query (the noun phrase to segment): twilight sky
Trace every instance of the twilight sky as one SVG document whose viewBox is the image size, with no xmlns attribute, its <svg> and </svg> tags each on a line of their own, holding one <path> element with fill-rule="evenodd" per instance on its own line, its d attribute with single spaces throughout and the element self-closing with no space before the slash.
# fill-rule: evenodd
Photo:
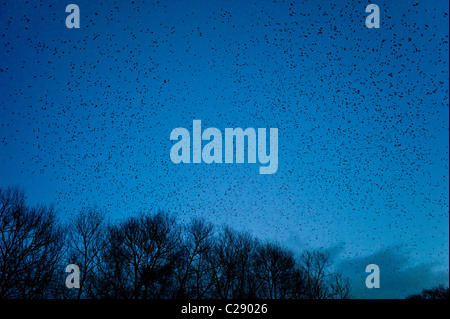
<svg viewBox="0 0 450 319">
<path fill-rule="evenodd" d="M 20 185 L 32 203 L 55 203 L 62 220 L 86 205 L 97 205 L 107 210 L 112 218 L 121 218 L 134 212 L 164 209 L 178 215 L 181 220 L 200 215 L 218 225 L 227 224 L 265 239 L 278 241 L 299 252 L 305 248 L 325 248 L 336 258 L 336 268 L 351 278 L 356 298 L 400 298 L 440 283 L 449 284 L 449 239 L 448 180 L 449 162 L 448 1 L 374 1 L 381 9 L 381 29 L 368 29 L 365 24 L 367 1 L 248 1 L 240 0 L 184 1 L 18 1 L 2 0 L 0 8 L 0 187 Z M 278 171 L 272 175 L 259 175 L 259 164 L 173 164 L 170 159 L 170 131 L 181 126 L 191 131 L 194 119 L 202 120 L 202 128 L 215 127 L 224 132 L 224 128 L 279 128 Z M 381 288 L 369 290 L 364 286 L 366 264 L 379 264 L 381 272 Z M 80 29 L 65 28 L 66 6 L 75 2 L 81 10 Z"/>
</svg>

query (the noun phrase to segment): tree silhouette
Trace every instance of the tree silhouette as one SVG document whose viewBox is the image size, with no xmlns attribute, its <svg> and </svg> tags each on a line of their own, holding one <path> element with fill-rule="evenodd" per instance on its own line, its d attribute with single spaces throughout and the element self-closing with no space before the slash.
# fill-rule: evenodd
<svg viewBox="0 0 450 319">
<path fill-rule="evenodd" d="M 327 253 L 319 250 L 305 252 L 297 259 L 292 251 L 279 244 L 264 242 L 247 232 L 239 232 L 227 226 L 218 227 L 201 219 L 193 219 L 185 224 L 180 224 L 173 215 L 160 211 L 154 214 L 138 214 L 114 223 L 107 222 L 101 209 L 97 207 L 83 208 L 64 228 L 60 225 L 51 207 L 30 208 L 26 204 L 23 191 L 17 188 L 0 190 L 0 298 L 97 298 L 142 299 L 176 298 L 193 299 L 305 299 L 350 298 L 349 281 L 331 270 L 332 261 Z M 71 290 L 65 287 L 64 268 L 70 263 L 76 263 L 80 269 L 80 288 Z"/>
<path fill-rule="evenodd" d="M 104 261 L 101 281 L 106 283 L 102 293 L 107 297 L 117 297 L 129 299 L 150 298 L 160 298 L 170 287 L 172 265 L 177 257 L 179 244 L 178 228 L 174 219 L 162 211 L 154 215 L 144 215 L 137 217 L 131 217 L 122 224 L 112 226 L 109 230 L 107 236 L 107 244 L 103 255 Z"/>
<path fill-rule="evenodd" d="M 60 270 L 60 262 L 63 253 L 64 239 L 63 229 L 59 226 L 53 208 L 42 206 L 34 208 L 26 206 L 24 192 L 17 188 L 0 189 L 0 298 L 19 298 L 24 299 L 49 297 L 52 284 Z"/>
<path fill-rule="evenodd" d="M 212 269 L 214 266 L 211 255 L 214 244 L 213 231 L 213 225 L 209 224 L 202 220 L 197 219 L 193 219 L 185 228 L 182 235 L 181 248 L 179 253 L 177 265 L 175 273 L 177 280 L 177 298 L 190 298 L 199 299 L 204 297 L 209 291 L 213 285 Z"/>
<path fill-rule="evenodd" d="M 429 289 L 423 289 L 421 293 L 412 295 L 407 297 L 406 299 L 449 299 L 449 288 L 444 287 L 443 285 L 439 285 L 439 286 Z"/>
<path fill-rule="evenodd" d="M 260 289 L 262 297 L 268 299 L 283 299 L 290 298 L 289 289 L 290 278 L 295 269 L 295 260 L 292 252 L 282 248 L 281 246 L 271 243 L 263 244 L 258 246 L 255 258 L 257 273 L 257 277 L 261 283 Z"/>
<path fill-rule="evenodd" d="M 81 298 L 86 290 L 86 295 L 91 296 L 95 294 L 95 290 L 96 278 L 95 274 L 101 262 L 101 253 L 106 245 L 105 234 L 106 236 L 106 227 L 104 214 L 98 208 L 84 208 L 71 223 L 69 227 L 69 236 L 68 240 L 69 252 L 69 263 L 77 264 L 80 268 L 80 287 L 77 292 L 77 299 Z"/>
<path fill-rule="evenodd" d="M 257 281 L 255 270 L 255 264 L 256 242 L 248 233 L 238 233 L 228 227 L 223 227 L 217 236 L 217 244 L 213 250 L 213 276 L 215 284 L 215 292 L 214 297 L 222 299 L 235 298 L 254 298 L 259 285 Z"/>
</svg>

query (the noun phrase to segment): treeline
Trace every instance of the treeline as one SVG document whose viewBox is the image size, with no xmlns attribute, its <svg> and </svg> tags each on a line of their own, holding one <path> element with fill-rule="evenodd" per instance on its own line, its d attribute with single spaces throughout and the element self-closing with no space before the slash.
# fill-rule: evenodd
<svg viewBox="0 0 450 319">
<path fill-rule="evenodd" d="M 46 206 L 34 207 L 27 205 L 23 191 L 17 188 L 0 189 L 0 298 L 115 298 L 128 299 L 173 298 L 196 299 L 208 298 L 221 299 L 248 299 L 253 298 L 276 299 L 309 299 L 346 298 L 350 296 L 349 282 L 331 269 L 332 261 L 327 253 L 319 250 L 307 251 L 297 258 L 292 251 L 275 243 L 264 242 L 244 232 L 238 232 L 228 227 L 218 227 L 199 219 L 193 219 L 186 224 L 181 224 L 170 214 L 161 212 L 130 217 L 119 223 L 109 223 L 102 212 L 95 208 L 83 209 L 67 226 L 58 222 L 54 209 Z M 80 269 L 80 284 L 78 289 L 68 289 L 64 283 L 68 274 L 64 272 L 67 264 L 77 264 Z"/>
<path fill-rule="evenodd" d="M 449 299 L 449 291 L 450 291 L 449 287 L 445 287 L 444 285 L 439 285 L 439 286 L 428 289 L 423 289 L 420 293 L 411 295 L 406 298 L 407 299 L 431 299 L 435 300 L 442 299 Z"/>
</svg>

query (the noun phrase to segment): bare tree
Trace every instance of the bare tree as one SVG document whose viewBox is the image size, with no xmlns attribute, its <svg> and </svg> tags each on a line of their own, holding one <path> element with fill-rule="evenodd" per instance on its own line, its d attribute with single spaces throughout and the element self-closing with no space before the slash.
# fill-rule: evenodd
<svg viewBox="0 0 450 319">
<path fill-rule="evenodd" d="M 350 280 L 347 278 L 344 279 L 340 274 L 334 273 L 330 276 L 329 283 L 329 292 L 330 290 L 329 298 L 332 299 L 348 299 L 351 297 L 350 290 Z"/>
<path fill-rule="evenodd" d="M 295 271 L 295 260 L 292 252 L 283 248 L 279 245 L 271 243 L 267 243 L 259 246 L 256 258 L 257 275 L 263 284 L 260 290 L 260 294 L 265 298 L 272 299 L 282 299 L 290 297 L 290 289 L 289 285 L 291 282 L 291 277 Z"/>
<path fill-rule="evenodd" d="M 332 261 L 326 251 L 306 251 L 297 260 L 292 251 L 278 244 L 262 242 L 248 233 L 236 231 L 228 227 L 217 228 L 201 219 L 194 219 L 184 226 L 177 224 L 175 218 L 161 211 L 155 214 L 141 214 L 112 225 L 106 223 L 103 213 L 97 208 L 85 208 L 73 219 L 68 227 L 62 228 L 56 218 L 53 208 L 44 206 L 32 208 L 26 205 L 23 191 L 16 188 L 0 189 L 0 298 L 49 298 L 53 297 L 146 299 L 151 298 L 197 298 L 239 299 L 258 298 L 276 299 L 293 298 L 350 298 L 349 280 L 332 271 Z M 80 287 L 75 293 L 65 288 L 63 270 L 68 262 L 77 264 L 80 268 Z M 427 296 L 436 296 L 434 292 L 427 292 Z"/>
<path fill-rule="evenodd" d="M 83 208 L 71 223 L 69 229 L 69 238 L 68 242 L 70 263 L 76 263 L 80 268 L 80 286 L 77 292 L 77 299 L 81 298 L 85 292 L 90 296 L 96 295 L 95 288 L 97 281 L 96 274 L 100 263 L 101 254 L 106 244 L 105 237 L 106 231 L 105 214 L 95 207 Z"/>
<path fill-rule="evenodd" d="M 332 264 L 328 253 L 324 252 L 316 251 L 305 251 L 302 255 L 300 259 L 300 266 L 306 277 L 306 288 L 305 292 L 307 298 L 312 299 L 324 299 L 328 297 L 328 288 L 327 286 L 328 274 L 327 270 Z"/>
<path fill-rule="evenodd" d="M 204 298 L 213 285 L 212 270 L 214 266 L 211 262 L 211 254 L 214 243 L 213 230 L 213 225 L 199 219 L 193 219 L 185 228 L 181 240 L 181 249 L 175 273 L 177 278 L 177 298 L 192 298 L 199 299 Z"/>
<path fill-rule="evenodd" d="M 124 223 L 110 227 L 107 237 L 108 244 L 103 254 L 104 262 L 102 266 L 102 280 L 105 284 L 102 288 L 103 292 L 107 297 L 128 298 L 136 299 L 141 298 L 160 298 L 166 294 L 168 289 L 171 285 L 172 275 L 172 266 L 178 256 L 179 242 L 178 228 L 174 218 L 163 212 L 152 215 L 142 215 L 138 217 L 130 217 Z"/>
<path fill-rule="evenodd" d="M 223 299 L 234 298 L 255 298 L 257 295 L 257 291 L 259 284 L 255 275 L 254 268 L 254 259 L 256 252 L 257 242 L 250 234 L 243 232 L 237 232 L 228 227 L 224 227 L 218 235 L 217 245 L 214 247 L 213 262 L 215 266 L 212 268 L 215 282 L 215 293 L 214 297 Z"/>
<path fill-rule="evenodd" d="M 415 294 L 407 297 L 406 299 L 449 299 L 449 288 L 444 286 L 445 285 L 439 285 L 439 286 L 429 289 L 423 289 L 419 294 Z"/>
<path fill-rule="evenodd" d="M 304 272 L 306 281 L 305 294 L 307 298 L 314 299 L 346 299 L 350 297 L 350 284 L 348 279 L 344 279 L 338 274 L 331 271 L 331 267 L 333 263 L 328 253 L 316 250 L 312 251 L 305 251 L 300 258 L 300 269 Z"/>
<path fill-rule="evenodd" d="M 33 208 L 26 206 L 24 192 L 17 188 L 8 188 L 0 191 L 0 298 L 19 298 L 24 299 L 49 297 L 50 287 L 56 275 L 60 271 L 59 264 L 63 251 L 64 236 L 62 228 L 58 224 L 53 208 L 44 206 Z"/>
</svg>

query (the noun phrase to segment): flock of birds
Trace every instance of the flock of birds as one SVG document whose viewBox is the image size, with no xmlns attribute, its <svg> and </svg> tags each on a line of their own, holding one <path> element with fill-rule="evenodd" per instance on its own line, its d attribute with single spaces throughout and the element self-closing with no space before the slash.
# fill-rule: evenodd
<svg viewBox="0 0 450 319">
<path fill-rule="evenodd" d="M 33 200 L 45 193 L 63 215 L 75 212 L 80 206 L 97 204 L 116 216 L 124 216 L 135 211 L 165 209 L 178 214 L 181 219 L 199 216 L 254 232 L 259 236 L 309 247 L 343 244 L 351 254 L 367 254 L 394 243 L 408 243 L 419 258 L 448 258 L 448 223 L 448 132 L 448 26 L 448 7 L 420 2 L 378 3 L 382 12 L 380 29 L 366 29 L 365 22 L 367 1 L 256 1 L 252 2 L 214 1 L 189 2 L 161 1 L 116 1 L 77 1 L 81 14 L 81 29 L 66 29 L 64 22 L 67 15 L 62 2 L 6 1 L 0 4 L 0 91 L 0 185 L 20 184 Z M 277 127 L 279 131 L 279 170 L 272 177 L 257 174 L 258 165 L 245 164 L 199 165 L 174 165 L 169 158 L 171 129 L 190 126 L 193 119 L 201 119 L 205 127 Z"/>
</svg>

